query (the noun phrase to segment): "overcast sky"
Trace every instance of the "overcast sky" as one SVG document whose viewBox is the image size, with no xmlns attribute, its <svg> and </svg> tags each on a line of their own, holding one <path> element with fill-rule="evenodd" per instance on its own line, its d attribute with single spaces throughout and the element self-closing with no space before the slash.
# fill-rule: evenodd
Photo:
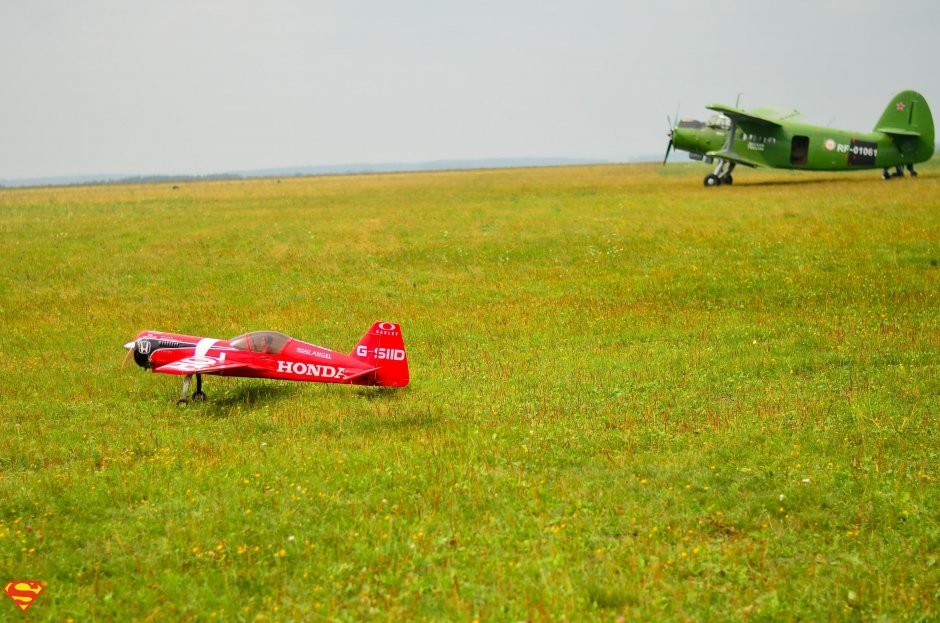
<svg viewBox="0 0 940 623">
<path fill-rule="evenodd" d="M 740 92 L 743 109 L 770 104 L 800 109 L 811 122 L 869 131 L 896 92 L 910 87 L 921 92 L 940 115 L 940 3 L 935 0 L 774 0 L 463 0 L 229 0 L 0 0 L 0 179 L 91 174 L 202 174 L 271 167 L 521 157 L 560 157 L 622 161 L 666 150 L 667 115 L 706 118 L 708 102 L 734 103 Z"/>
</svg>

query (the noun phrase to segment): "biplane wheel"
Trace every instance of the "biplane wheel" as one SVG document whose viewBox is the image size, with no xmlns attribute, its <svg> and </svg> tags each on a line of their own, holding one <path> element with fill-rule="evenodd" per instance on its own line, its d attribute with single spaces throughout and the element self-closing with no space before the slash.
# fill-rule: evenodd
<svg viewBox="0 0 940 623">
<path fill-rule="evenodd" d="M 193 401 L 198 402 L 204 402 L 206 398 L 206 394 L 205 393 L 201 391 L 196 391 L 198 392 L 193 393 L 192 398 Z"/>
<path fill-rule="evenodd" d="M 721 183 L 721 179 L 717 175 L 711 174 L 704 178 L 704 186 L 709 187 L 719 186 Z"/>
<path fill-rule="evenodd" d="M 733 183 L 733 178 L 731 174 L 728 174 L 721 178 L 721 183 L 723 184 L 732 185 Z"/>
</svg>

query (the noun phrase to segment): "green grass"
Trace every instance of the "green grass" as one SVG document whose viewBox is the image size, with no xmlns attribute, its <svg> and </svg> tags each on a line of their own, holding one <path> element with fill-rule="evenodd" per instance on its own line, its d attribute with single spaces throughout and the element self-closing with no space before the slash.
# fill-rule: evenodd
<svg viewBox="0 0 940 623">
<path fill-rule="evenodd" d="M 742 171 L 733 188 L 702 189 L 702 166 L 614 166 L 245 181 L 197 184 L 0 190 L 0 580 L 41 579 L 47 588 L 25 617 L 3 596 L 1 620 L 482 620 L 928 621 L 940 618 L 940 433 L 940 164 L 935 159 L 916 180 L 881 182 L 876 172 L 822 175 Z M 403 323 L 413 385 L 400 391 L 208 377 L 208 402 L 177 407 L 180 379 L 121 367 L 122 345 L 143 328 L 224 337 L 266 327 L 347 352 L 376 319 Z"/>
</svg>

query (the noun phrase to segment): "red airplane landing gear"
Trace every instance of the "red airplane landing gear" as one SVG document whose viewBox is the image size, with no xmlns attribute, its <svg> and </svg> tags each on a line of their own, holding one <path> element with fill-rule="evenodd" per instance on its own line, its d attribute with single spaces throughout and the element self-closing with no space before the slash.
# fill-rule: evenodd
<svg viewBox="0 0 940 623">
<path fill-rule="evenodd" d="M 193 394 L 192 399 L 197 402 L 201 402 L 205 401 L 206 397 L 205 393 L 202 390 L 202 374 L 197 373 L 196 376 L 197 384 L 197 388 L 195 393 Z"/>
<path fill-rule="evenodd" d="M 188 396 L 190 383 L 194 374 L 189 374 L 185 376 L 180 397 L 177 404 L 187 404 L 189 400 Z M 196 402 L 202 402 L 205 400 L 206 396 L 202 389 L 202 374 L 195 374 L 197 383 L 197 387 L 192 396 L 192 400 Z"/>
</svg>

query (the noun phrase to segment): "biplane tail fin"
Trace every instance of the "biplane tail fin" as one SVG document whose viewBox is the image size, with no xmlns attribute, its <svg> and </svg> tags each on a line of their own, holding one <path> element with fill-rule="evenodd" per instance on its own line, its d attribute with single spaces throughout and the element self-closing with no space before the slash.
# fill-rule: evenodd
<svg viewBox="0 0 940 623">
<path fill-rule="evenodd" d="M 934 124 L 931 112 L 924 96 L 915 91 L 907 90 L 898 94 L 890 101 L 874 129 L 892 136 L 897 141 L 903 141 L 908 143 L 909 147 L 901 151 L 916 151 L 916 162 L 922 162 L 932 157 L 934 150 Z M 911 149 L 915 144 L 912 139 L 916 139 L 916 148 Z"/>
<path fill-rule="evenodd" d="M 406 387 L 409 382 L 409 367 L 400 325 L 388 322 L 375 322 L 358 343 L 351 354 L 354 358 L 364 361 L 376 368 L 374 377 L 363 379 L 362 383 L 393 387 Z"/>
</svg>

